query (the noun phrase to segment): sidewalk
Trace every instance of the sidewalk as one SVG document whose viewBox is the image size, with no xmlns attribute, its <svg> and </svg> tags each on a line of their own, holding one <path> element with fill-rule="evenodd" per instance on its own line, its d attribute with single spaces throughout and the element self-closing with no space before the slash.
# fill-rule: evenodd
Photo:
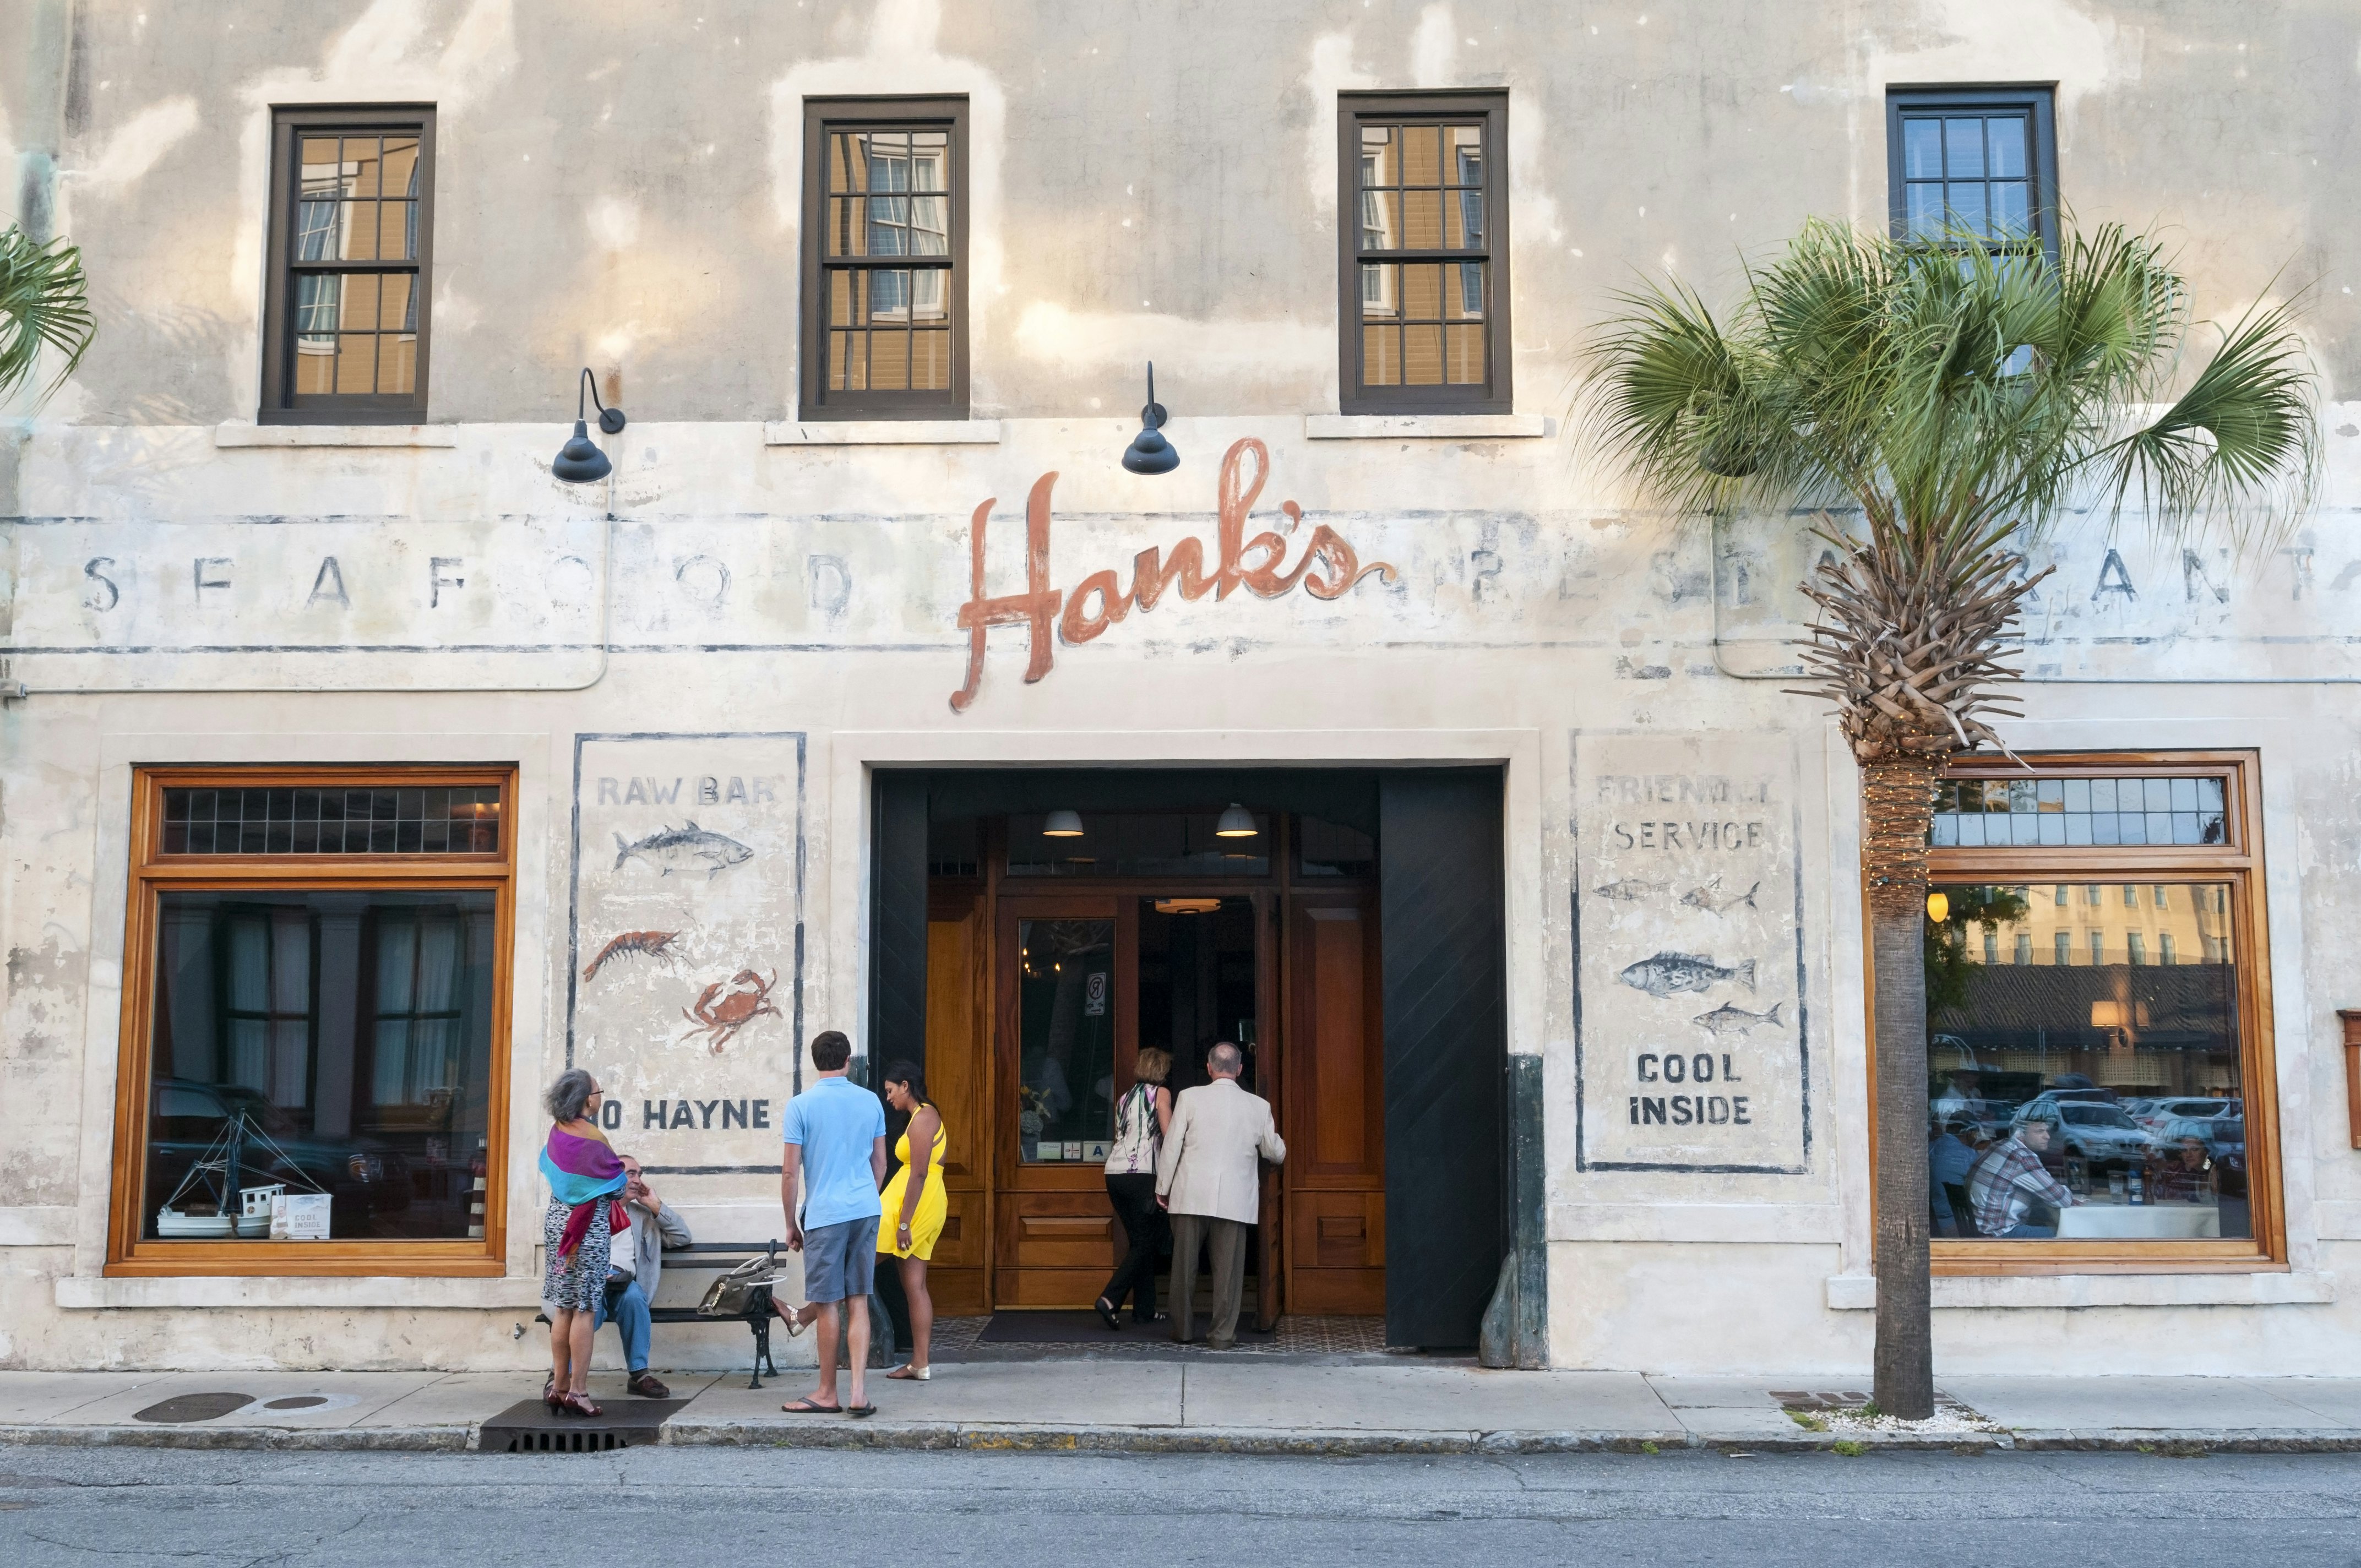
<svg viewBox="0 0 2361 1568">
<path fill-rule="evenodd" d="M 1763 1381 L 1598 1372 L 1493 1373 L 1459 1360 L 1364 1355 L 1145 1358 L 1062 1354 L 1057 1356 L 943 1362 L 927 1385 L 870 1379 L 874 1419 L 787 1416 L 779 1406 L 809 1387 L 810 1368 L 787 1369 L 754 1392 L 742 1373 L 671 1375 L 675 1405 L 664 1418 L 623 1392 L 620 1374 L 594 1377 L 593 1395 L 618 1422 L 646 1428 L 631 1440 L 681 1444 L 1324 1453 L 1541 1452 L 1691 1446 L 1751 1452 L 1852 1447 L 2361 1451 L 2361 1379 L 1962 1376 L 1942 1380 L 1946 1402 L 1924 1431 L 1879 1431 L 1846 1418 L 1861 1391 L 1811 1378 Z M 471 1451 L 485 1422 L 539 1394 L 540 1373 L 55 1373 L 0 1372 L 0 1443 Z"/>
</svg>

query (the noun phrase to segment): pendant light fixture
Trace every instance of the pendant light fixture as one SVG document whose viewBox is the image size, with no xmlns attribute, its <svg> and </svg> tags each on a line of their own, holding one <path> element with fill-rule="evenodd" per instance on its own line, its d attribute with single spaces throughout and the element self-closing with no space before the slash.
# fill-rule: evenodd
<svg viewBox="0 0 2361 1568">
<path fill-rule="evenodd" d="M 1215 829 L 1216 836 L 1225 838 L 1248 838 L 1259 836 L 1259 829 L 1252 813 L 1240 804 L 1233 802 L 1220 816 Z"/>
<path fill-rule="evenodd" d="M 611 463 L 600 447 L 589 438 L 583 408 L 585 396 L 598 411 L 599 428 L 608 434 L 619 433 L 626 427 L 626 416 L 620 409 L 609 409 L 598 401 L 592 372 L 586 367 L 582 371 L 577 394 L 577 416 L 572 434 L 550 466 L 553 477 L 568 483 L 589 483 L 605 477 L 611 472 Z"/>
<path fill-rule="evenodd" d="M 1084 829 L 1078 813 L 1071 809 L 1058 809 L 1048 814 L 1042 831 L 1043 837 L 1066 838 L 1079 838 L 1083 836 Z"/>
<path fill-rule="evenodd" d="M 1122 456 L 1122 466 L 1131 472 L 1143 475 L 1159 475 L 1172 471 L 1180 462 L 1177 450 L 1159 432 L 1168 418 L 1167 411 L 1155 399 L 1152 361 L 1148 365 L 1148 402 L 1141 411 L 1143 428 Z"/>
</svg>

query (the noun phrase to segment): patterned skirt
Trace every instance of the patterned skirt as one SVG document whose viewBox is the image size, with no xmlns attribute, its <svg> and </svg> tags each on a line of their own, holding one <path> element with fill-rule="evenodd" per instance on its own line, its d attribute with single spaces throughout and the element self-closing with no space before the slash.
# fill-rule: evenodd
<svg viewBox="0 0 2361 1568">
<path fill-rule="evenodd" d="M 595 1202 L 588 1233 L 570 1259 L 561 1259 L 559 1253 L 571 1211 L 564 1202 L 553 1199 L 544 1216 L 544 1237 L 546 1259 L 543 1302 L 546 1310 L 593 1310 L 601 1299 L 610 1267 L 611 1234 L 609 1203 L 604 1198 Z"/>
</svg>

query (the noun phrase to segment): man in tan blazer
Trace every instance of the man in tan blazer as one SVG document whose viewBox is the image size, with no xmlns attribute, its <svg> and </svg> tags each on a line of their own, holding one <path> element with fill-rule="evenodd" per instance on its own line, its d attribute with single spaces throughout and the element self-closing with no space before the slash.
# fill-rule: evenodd
<svg viewBox="0 0 2361 1568">
<path fill-rule="evenodd" d="M 1241 1306 L 1246 1232 L 1258 1219 L 1259 1159 L 1281 1164 L 1286 1153 L 1268 1102 L 1238 1086 L 1243 1060 L 1237 1046 L 1221 1042 L 1207 1056 L 1210 1082 L 1179 1094 L 1158 1161 L 1157 1198 L 1170 1212 L 1174 1239 L 1172 1339 L 1184 1343 L 1193 1340 L 1193 1294 L 1201 1241 L 1210 1245 L 1213 1277 L 1212 1321 L 1206 1343 L 1213 1349 L 1232 1348 Z"/>
</svg>

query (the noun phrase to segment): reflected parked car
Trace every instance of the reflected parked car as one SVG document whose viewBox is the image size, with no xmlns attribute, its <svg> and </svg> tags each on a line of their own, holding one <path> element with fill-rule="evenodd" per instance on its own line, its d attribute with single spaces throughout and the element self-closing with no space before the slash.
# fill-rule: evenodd
<svg viewBox="0 0 2361 1568">
<path fill-rule="evenodd" d="M 2019 1107 L 2015 1121 L 2055 1118 L 2062 1124 L 2062 1153 L 2067 1158 L 2108 1165 L 2143 1162 L 2156 1146 L 2158 1139 L 2115 1105 L 2073 1101 L 2059 1103 L 2043 1095 Z"/>
<path fill-rule="evenodd" d="M 2192 1098 L 2166 1097 L 2147 1102 L 2146 1111 L 2132 1111 L 2135 1119 L 2152 1131 L 2160 1131 L 2163 1124 L 2171 1120 L 2236 1118 L 2242 1116 L 2242 1102 L 2214 1097 Z"/>
<path fill-rule="evenodd" d="M 2245 1195 L 2246 1165 L 2246 1124 L 2242 1115 L 2170 1118 L 2159 1124 L 2153 1135 L 2160 1148 L 2169 1149 L 2191 1138 L 2202 1144 L 2218 1169 L 2220 1191 L 2228 1196 Z"/>
</svg>

